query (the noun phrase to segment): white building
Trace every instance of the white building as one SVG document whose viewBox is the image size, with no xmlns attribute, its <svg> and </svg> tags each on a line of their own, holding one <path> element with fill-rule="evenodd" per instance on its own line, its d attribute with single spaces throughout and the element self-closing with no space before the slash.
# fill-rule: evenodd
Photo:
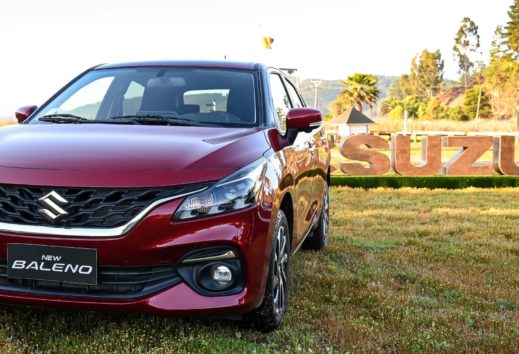
<svg viewBox="0 0 519 354">
<path fill-rule="evenodd" d="M 359 111 L 352 107 L 334 118 L 333 118 L 329 126 L 336 127 L 338 136 L 345 136 L 356 135 L 369 134 L 369 125 L 376 123 Z"/>
</svg>

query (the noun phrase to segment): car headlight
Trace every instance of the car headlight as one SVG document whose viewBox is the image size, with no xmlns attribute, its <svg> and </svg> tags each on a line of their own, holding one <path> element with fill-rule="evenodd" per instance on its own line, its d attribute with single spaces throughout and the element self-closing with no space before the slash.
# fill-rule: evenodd
<svg viewBox="0 0 519 354">
<path fill-rule="evenodd" d="M 206 190 L 196 194 L 187 197 L 177 210 L 173 218 L 175 220 L 184 220 L 230 212 L 250 207 L 256 203 L 258 194 L 266 171 L 266 160 L 262 158 L 237 171 L 217 182 Z"/>
</svg>

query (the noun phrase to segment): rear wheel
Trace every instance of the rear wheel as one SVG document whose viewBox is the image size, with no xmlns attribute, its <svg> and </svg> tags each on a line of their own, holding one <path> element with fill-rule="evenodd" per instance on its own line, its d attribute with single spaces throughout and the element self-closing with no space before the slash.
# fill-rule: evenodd
<svg viewBox="0 0 519 354">
<path fill-rule="evenodd" d="M 281 209 L 278 214 L 272 242 L 272 251 L 269 268 L 267 283 L 264 298 L 259 308 L 244 316 L 244 324 L 248 325 L 252 324 L 255 328 L 265 332 L 271 331 L 279 327 L 283 320 L 287 309 L 288 301 L 289 263 L 290 265 L 290 238 L 288 222 L 286 216 Z"/>
<path fill-rule="evenodd" d="M 323 205 L 322 210 L 318 224 L 317 228 L 313 232 L 313 234 L 308 237 L 303 244 L 303 248 L 307 250 L 314 250 L 318 251 L 324 249 L 326 246 L 328 241 L 329 225 L 329 188 L 327 185 L 326 187 L 323 199 Z"/>
</svg>

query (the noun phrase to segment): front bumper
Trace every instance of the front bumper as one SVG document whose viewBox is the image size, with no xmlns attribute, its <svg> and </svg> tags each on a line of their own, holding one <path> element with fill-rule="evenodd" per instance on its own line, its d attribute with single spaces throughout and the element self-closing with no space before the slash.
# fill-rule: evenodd
<svg viewBox="0 0 519 354">
<path fill-rule="evenodd" d="M 224 296 L 207 296 L 201 295 L 184 282 L 166 288 L 141 297 L 123 298 L 114 298 L 99 296 L 82 296 L 73 292 L 61 293 L 51 293 L 44 291 L 0 288 L 0 302 L 10 303 L 64 307 L 79 307 L 87 309 L 140 311 L 158 313 L 214 315 L 232 315 L 245 313 L 259 306 L 263 297 L 268 269 L 271 245 L 270 234 L 271 220 L 269 212 L 257 207 L 228 214 L 189 221 L 177 222 L 171 221 L 171 216 L 183 200 L 176 200 L 160 206 L 150 212 L 136 227 L 123 237 L 102 239 L 88 238 L 68 238 L 28 235 L 0 234 L 0 259 L 6 259 L 7 243 L 20 243 L 89 248 L 97 248 L 98 262 L 99 266 L 152 266 L 175 265 L 189 252 L 207 247 L 230 246 L 236 248 L 240 253 L 245 276 L 244 290 L 237 294 Z"/>
</svg>

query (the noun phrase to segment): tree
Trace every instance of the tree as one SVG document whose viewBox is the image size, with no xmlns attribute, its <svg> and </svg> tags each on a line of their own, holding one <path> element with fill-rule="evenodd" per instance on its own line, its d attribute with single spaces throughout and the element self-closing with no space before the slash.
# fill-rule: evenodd
<svg viewBox="0 0 519 354">
<path fill-rule="evenodd" d="M 402 104 L 398 104 L 400 105 L 395 106 L 388 114 L 389 117 L 396 120 L 402 120 L 405 113 L 404 112 L 405 110 Z"/>
<path fill-rule="evenodd" d="M 461 25 L 455 37 L 455 45 L 453 46 L 453 50 L 458 60 L 459 71 L 464 81 L 465 90 L 467 90 L 468 82 L 470 75 L 470 71 L 474 64 L 471 57 L 476 53 L 477 53 L 480 47 L 480 39 L 478 26 L 469 17 L 465 17 L 462 21 Z"/>
<path fill-rule="evenodd" d="M 401 87 L 402 98 L 406 96 L 412 95 L 416 93 L 415 92 L 414 86 L 409 75 L 405 74 L 400 77 L 399 81 L 400 89 Z"/>
<path fill-rule="evenodd" d="M 488 89 L 494 115 L 504 117 L 509 117 L 514 114 L 514 110 L 518 110 L 519 93 L 519 0 L 516 0 L 508 13 L 510 20 L 506 26 L 506 30 L 500 26 L 497 27 L 491 44 L 490 57 L 490 63 L 483 72 L 485 80 L 485 88 Z"/>
<path fill-rule="evenodd" d="M 380 112 L 382 115 L 386 115 L 390 112 L 397 106 L 401 104 L 401 101 L 398 97 L 390 96 L 384 100 L 381 104 L 380 108 Z"/>
<path fill-rule="evenodd" d="M 510 54 L 509 52 L 509 48 L 507 36 L 505 31 L 504 31 L 502 26 L 497 26 L 491 43 L 490 56 L 490 60 L 493 61 L 502 57 Z"/>
<path fill-rule="evenodd" d="M 400 80 L 395 80 L 391 86 L 389 92 L 389 97 L 391 97 L 401 99 L 403 98 L 402 89 L 401 85 Z"/>
<path fill-rule="evenodd" d="M 516 60 L 519 60 L 519 0 L 515 0 L 513 4 L 512 4 L 508 13 L 510 20 L 507 24 L 506 29 L 506 37 L 508 40 L 508 45 Z"/>
<path fill-rule="evenodd" d="M 423 118 L 427 119 L 431 119 L 435 120 L 440 119 L 445 119 L 449 118 L 449 107 L 445 106 L 442 105 L 439 99 L 435 97 L 430 100 L 427 104 L 424 114 Z"/>
<path fill-rule="evenodd" d="M 334 117 L 339 115 L 347 109 L 347 104 L 342 100 L 340 96 L 336 98 L 336 99 L 329 103 L 328 107 L 331 114 Z"/>
<path fill-rule="evenodd" d="M 414 57 L 411 62 L 410 74 L 403 74 L 398 81 L 394 83 L 393 87 L 391 88 L 390 95 L 394 97 L 404 98 L 411 95 L 415 95 L 424 98 L 431 98 L 436 95 L 444 88 L 445 84 L 443 77 L 444 63 L 440 51 L 431 52 L 423 49 L 422 53 Z"/>
<path fill-rule="evenodd" d="M 408 116 L 411 118 L 418 118 L 418 112 L 421 106 L 425 103 L 426 103 L 422 97 L 414 95 L 413 95 L 405 97 L 403 101 L 402 99 L 402 104 L 404 108 L 404 110 L 408 112 Z"/>
<path fill-rule="evenodd" d="M 380 92 L 377 86 L 377 79 L 371 75 L 359 73 L 355 73 L 355 74 L 340 82 L 347 87 L 344 91 L 342 91 L 337 101 L 343 104 L 349 104 L 355 106 L 358 111 L 362 112 L 364 104 L 367 104 L 370 109 L 372 109 L 373 105 L 377 102 Z"/>
<path fill-rule="evenodd" d="M 410 73 L 412 78 L 413 78 L 416 94 L 417 95 L 423 98 L 431 98 L 439 93 L 444 86 L 443 72 L 444 68 L 444 63 L 440 51 L 431 52 L 425 49 L 416 59 L 415 68 L 415 72 Z"/>
<path fill-rule="evenodd" d="M 478 108 L 478 101 L 479 103 L 479 115 L 482 117 L 489 116 L 491 113 L 491 107 L 488 93 L 485 89 L 479 86 L 476 86 L 465 92 L 463 112 L 467 115 L 469 119 L 475 119 Z M 481 95 L 481 100 L 480 97 L 480 93 Z"/>
<path fill-rule="evenodd" d="M 493 58 L 488 66 L 483 73 L 485 80 L 485 87 L 489 89 L 491 94 L 493 111 L 495 115 L 512 116 L 513 112 L 519 101 L 519 61 L 514 59 L 509 55 L 503 55 L 505 56 Z"/>
<path fill-rule="evenodd" d="M 462 107 L 458 106 L 455 107 L 447 109 L 447 118 L 451 120 L 457 120 L 466 121 L 468 120 L 468 116 L 465 115 Z"/>
</svg>

